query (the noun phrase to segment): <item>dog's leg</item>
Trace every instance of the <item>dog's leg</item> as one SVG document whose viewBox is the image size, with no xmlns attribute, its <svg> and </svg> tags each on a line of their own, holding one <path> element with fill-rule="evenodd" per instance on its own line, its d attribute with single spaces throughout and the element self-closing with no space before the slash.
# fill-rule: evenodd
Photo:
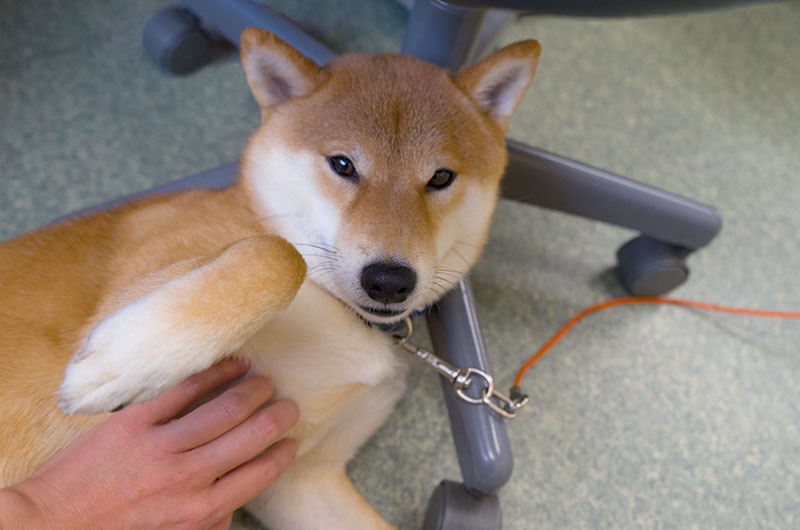
<svg viewBox="0 0 800 530">
<path fill-rule="evenodd" d="M 273 530 L 371 530 L 392 528 L 359 493 L 345 474 L 345 463 L 350 460 L 355 452 L 388 417 L 405 388 L 404 365 L 398 366 L 396 374 L 372 387 L 361 386 L 357 389 L 352 388 L 339 399 L 339 412 L 333 420 L 327 415 L 325 419 L 332 427 L 318 443 L 305 445 L 301 442 L 298 459 L 279 481 L 246 506 L 248 511 L 258 517 L 263 524 Z M 314 420 L 313 414 L 306 413 L 305 421 Z M 303 437 L 290 431 L 289 436 Z"/>
<path fill-rule="evenodd" d="M 272 236 L 254 236 L 238 241 L 214 256 L 177 264 L 143 278 L 125 294 L 148 292 L 131 303 L 113 312 L 91 331 L 83 346 L 73 357 L 67 367 L 64 381 L 59 390 L 59 406 L 64 412 L 101 413 L 126 404 L 151 398 L 192 374 L 200 371 L 239 348 L 248 337 L 292 300 L 305 275 L 305 264 L 294 248 L 282 239 Z"/>
<path fill-rule="evenodd" d="M 383 519 L 355 488 L 345 473 L 344 465 L 315 465 L 299 460 L 276 483 L 258 497 L 245 506 L 246 510 L 256 516 L 264 525 L 273 530 L 388 530 L 395 528 Z"/>
</svg>

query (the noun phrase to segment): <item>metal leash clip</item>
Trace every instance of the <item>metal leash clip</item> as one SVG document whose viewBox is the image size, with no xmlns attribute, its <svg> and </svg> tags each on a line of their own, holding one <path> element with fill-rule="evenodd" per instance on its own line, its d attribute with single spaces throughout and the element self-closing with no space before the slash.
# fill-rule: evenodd
<svg viewBox="0 0 800 530">
<path fill-rule="evenodd" d="M 483 404 L 507 419 L 513 419 L 516 415 L 518 410 L 527 404 L 529 396 L 522 394 L 518 387 L 512 388 L 511 399 L 495 390 L 493 377 L 485 371 L 475 367 L 457 368 L 448 363 L 431 352 L 408 342 L 413 332 L 411 320 L 408 316 L 405 320 L 406 330 L 405 336 L 394 334 L 393 337 L 397 344 L 431 366 L 440 374 L 452 382 L 455 393 L 461 400 L 474 404 Z M 485 386 L 481 391 L 479 397 L 472 397 L 465 392 L 473 382 L 473 375 L 484 380 Z"/>
</svg>

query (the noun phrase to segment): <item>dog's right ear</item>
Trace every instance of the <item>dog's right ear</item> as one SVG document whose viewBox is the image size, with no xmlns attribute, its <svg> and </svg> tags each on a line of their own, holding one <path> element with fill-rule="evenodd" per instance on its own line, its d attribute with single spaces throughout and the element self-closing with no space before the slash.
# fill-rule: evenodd
<svg viewBox="0 0 800 530">
<path fill-rule="evenodd" d="M 262 111 L 262 117 L 268 108 L 291 98 L 309 94 L 327 80 L 330 74 L 325 70 L 271 33 L 261 29 L 250 27 L 241 32 L 241 61 L 251 90 Z"/>
</svg>

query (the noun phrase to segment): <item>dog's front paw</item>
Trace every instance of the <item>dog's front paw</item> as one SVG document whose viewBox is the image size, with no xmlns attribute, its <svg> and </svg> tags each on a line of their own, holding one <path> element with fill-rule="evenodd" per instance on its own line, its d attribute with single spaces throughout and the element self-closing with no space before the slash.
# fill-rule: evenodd
<svg viewBox="0 0 800 530">
<path fill-rule="evenodd" d="M 143 366 L 139 357 L 148 357 L 149 330 L 136 327 L 135 304 L 110 316 L 94 329 L 81 349 L 75 353 L 66 369 L 64 380 L 59 389 L 58 398 L 58 406 L 66 415 L 78 412 L 92 414 L 111 411 L 132 401 L 149 385 L 148 378 L 150 370 Z"/>
<path fill-rule="evenodd" d="M 59 393 L 58 408 L 67 413 L 98 413 L 113 410 L 122 405 L 149 399 L 193 374 L 202 371 L 226 355 L 237 350 L 269 318 L 290 302 L 303 280 L 306 266 L 297 251 L 281 238 L 264 236 L 254 236 L 234 243 L 212 260 L 187 271 L 174 267 L 171 273 L 181 274 L 111 315 L 92 331 L 86 342 L 69 363 Z"/>
<path fill-rule="evenodd" d="M 65 414 L 82 413 L 93 414 L 113 411 L 130 403 L 142 401 L 152 398 L 189 375 L 207 367 L 194 362 L 191 341 L 186 341 L 184 330 L 174 329 L 151 304 L 142 299 L 110 316 L 92 331 L 83 348 L 76 352 L 66 369 L 64 380 L 58 391 L 58 406 Z"/>
</svg>

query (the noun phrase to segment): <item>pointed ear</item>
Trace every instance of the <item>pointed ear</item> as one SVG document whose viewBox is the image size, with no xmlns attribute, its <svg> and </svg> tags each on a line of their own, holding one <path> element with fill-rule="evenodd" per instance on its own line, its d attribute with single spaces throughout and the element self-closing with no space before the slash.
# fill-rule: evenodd
<svg viewBox="0 0 800 530">
<path fill-rule="evenodd" d="M 325 70 L 271 33 L 258 28 L 248 27 L 241 34 L 241 61 L 251 90 L 264 115 L 265 109 L 291 98 L 309 94 L 326 81 L 330 74 Z"/>
<path fill-rule="evenodd" d="M 535 39 L 515 43 L 505 47 L 479 62 L 461 70 L 455 77 L 456 84 L 474 99 L 477 104 L 493 118 L 504 132 L 507 128 L 509 119 L 531 82 L 537 67 L 541 48 Z"/>
</svg>

